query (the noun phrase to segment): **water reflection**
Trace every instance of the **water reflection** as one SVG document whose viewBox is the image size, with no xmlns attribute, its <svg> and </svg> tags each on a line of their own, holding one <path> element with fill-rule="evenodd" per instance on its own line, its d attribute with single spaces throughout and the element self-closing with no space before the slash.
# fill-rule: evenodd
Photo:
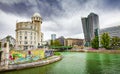
<svg viewBox="0 0 120 74">
<path fill-rule="evenodd" d="M 103 54 L 93 53 L 89 53 L 88 55 L 87 53 L 86 60 L 86 69 L 88 74 L 120 74 L 120 69 L 119 71 L 120 65 L 120 59 L 118 59 L 120 56 L 119 54 Z"/>
<path fill-rule="evenodd" d="M 93 53 L 89 53 L 88 55 L 87 53 L 86 60 L 86 70 L 88 74 L 102 74 L 100 64 L 101 66 L 100 55 L 99 54 Z"/>
</svg>

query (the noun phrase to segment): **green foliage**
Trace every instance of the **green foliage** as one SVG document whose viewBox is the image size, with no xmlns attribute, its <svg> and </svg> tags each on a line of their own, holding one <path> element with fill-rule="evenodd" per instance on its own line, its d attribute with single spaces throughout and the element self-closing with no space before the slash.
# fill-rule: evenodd
<svg viewBox="0 0 120 74">
<path fill-rule="evenodd" d="M 49 48 L 54 49 L 71 49 L 73 47 L 71 46 L 52 46 Z"/>
<path fill-rule="evenodd" d="M 61 55 L 60 52 L 54 52 L 54 55 L 59 55 L 57 56 Z"/>
<path fill-rule="evenodd" d="M 95 37 L 91 42 L 92 48 L 98 49 L 99 47 L 99 38 L 100 37 L 96 36 Z"/>
<path fill-rule="evenodd" d="M 55 40 L 53 44 L 53 45 L 57 46 L 61 46 L 61 42 L 60 44 L 59 40 Z"/>
<path fill-rule="evenodd" d="M 50 43 L 51 46 L 61 46 L 61 42 L 60 44 L 59 40 L 51 40 Z"/>
<path fill-rule="evenodd" d="M 53 45 L 53 40 L 50 40 L 50 45 Z"/>
<path fill-rule="evenodd" d="M 111 38 L 111 48 L 115 49 L 119 49 L 120 47 L 120 38 L 118 37 L 115 37 Z"/>
<path fill-rule="evenodd" d="M 110 48 L 110 37 L 108 33 L 103 33 L 101 36 L 101 41 L 100 42 L 102 46 L 103 47 L 107 49 Z"/>
</svg>

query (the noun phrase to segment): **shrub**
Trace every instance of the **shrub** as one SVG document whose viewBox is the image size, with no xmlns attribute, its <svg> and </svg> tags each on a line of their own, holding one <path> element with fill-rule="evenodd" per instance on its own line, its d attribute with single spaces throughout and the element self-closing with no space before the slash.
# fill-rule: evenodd
<svg viewBox="0 0 120 74">
<path fill-rule="evenodd" d="M 60 52 L 54 52 L 54 55 L 61 55 Z"/>
</svg>

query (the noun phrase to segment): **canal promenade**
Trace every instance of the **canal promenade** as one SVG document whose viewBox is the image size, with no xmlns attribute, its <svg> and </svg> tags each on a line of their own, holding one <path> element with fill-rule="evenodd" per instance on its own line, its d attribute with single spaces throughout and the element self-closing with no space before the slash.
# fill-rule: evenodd
<svg viewBox="0 0 120 74">
<path fill-rule="evenodd" d="M 102 48 L 96 49 L 88 48 L 86 49 L 78 49 L 68 50 L 68 52 L 87 52 L 100 53 L 105 53 L 116 54 L 120 54 L 120 50 L 114 50 L 112 49 L 110 50 Z"/>
<path fill-rule="evenodd" d="M 48 58 L 43 60 L 39 60 L 35 62 L 28 63 L 20 64 L 9 65 L 8 68 L 2 67 L 0 67 L 0 72 L 3 71 L 17 70 L 22 69 L 34 67 L 42 66 L 56 62 L 62 59 L 62 56 L 52 56 Z"/>
</svg>

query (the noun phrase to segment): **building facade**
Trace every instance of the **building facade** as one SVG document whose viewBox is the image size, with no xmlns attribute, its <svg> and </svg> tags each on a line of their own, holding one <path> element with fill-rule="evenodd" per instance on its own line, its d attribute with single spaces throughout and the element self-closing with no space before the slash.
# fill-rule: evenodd
<svg viewBox="0 0 120 74">
<path fill-rule="evenodd" d="M 76 39 L 72 38 L 68 38 L 66 39 L 65 40 L 65 46 L 83 46 L 84 44 L 84 40 L 82 39 Z"/>
<path fill-rule="evenodd" d="M 34 49 L 40 47 L 42 43 L 43 39 L 43 32 L 42 34 L 41 29 L 42 19 L 39 13 L 35 13 L 31 18 L 32 21 L 28 22 L 17 22 L 16 25 L 16 44 L 18 48 L 18 49 L 27 50 Z"/>
<path fill-rule="evenodd" d="M 0 40 L 1 44 L 1 48 L 3 48 L 5 44 L 5 43 L 9 42 L 11 48 L 12 46 L 14 48 L 16 44 L 16 42 L 15 38 L 14 38 L 11 36 L 6 36 L 6 37 Z"/>
<path fill-rule="evenodd" d="M 90 46 L 90 43 L 92 39 L 96 36 L 99 36 L 99 19 L 98 15 L 94 13 L 91 13 L 87 16 L 89 17 L 85 17 L 81 18 L 83 30 L 85 39 L 85 46 Z"/>
<path fill-rule="evenodd" d="M 1 66 L 2 56 L 2 51 L 0 49 L 0 64 Z"/>
<path fill-rule="evenodd" d="M 62 36 L 56 39 L 57 40 L 58 40 L 63 47 L 65 43 L 65 38 Z"/>
<path fill-rule="evenodd" d="M 110 37 L 114 37 L 115 36 L 120 37 L 120 24 L 119 26 L 115 26 L 107 28 L 101 29 L 100 30 L 100 35 L 104 33 L 105 32 L 109 33 Z"/>
</svg>

